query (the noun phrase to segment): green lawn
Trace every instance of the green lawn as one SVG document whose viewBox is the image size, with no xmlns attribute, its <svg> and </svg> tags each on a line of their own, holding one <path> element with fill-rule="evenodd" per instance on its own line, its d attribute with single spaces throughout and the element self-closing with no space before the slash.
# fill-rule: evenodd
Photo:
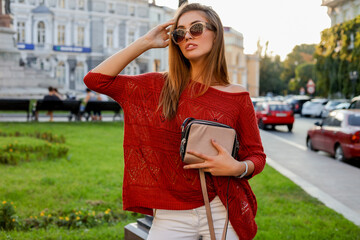
<svg viewBox="0 0 360 240">
<path fill-rule="evenodd" d="M 64 216 L 74 210 L 103 212 L 109 209 L 121 216 L 121 221 L 108 224 L 102 224 L 92 228 L 79 227 L 75 229 L 59 228 L 52 225 L 46 229 L 35 229 L 27 231 L 0 231 L 0 239 L 122 239 L 124 234 L 123 227 L 140 216 L 122 211 L 122 198 L 123 152 L 122 148 L 123 132 L 123 124 L 119 122 L 99 123 L 86 122 L 58 123 L 34 123 L 0 123 L 0 131 L 9 133 L 19 131 L 24 133 L 43 132 L 51 132 L 57 135 L 64 135 L 66 140 L 65 145 L 70 148 L 68 158 L 48 161 L 39 161 L 23 162 L 15 166 L 0 164 L 0 205 L 2 201 L 13 202 L 16 207 L 16 215 L 22 219 L 40 215 L 42 211 L 55 216 Z M 256 218 L 259 228 L 257 239 L 352 239 L 360 239 L 360 228 L 308 195 L 297 186 L 268 166 L 263 172 L 250 181 L 258 200 L 258 213 Z M 0 141 L 3 145 L 7 141 L 14 141 L 13 137 L 1 137 Z"/>
</svg>

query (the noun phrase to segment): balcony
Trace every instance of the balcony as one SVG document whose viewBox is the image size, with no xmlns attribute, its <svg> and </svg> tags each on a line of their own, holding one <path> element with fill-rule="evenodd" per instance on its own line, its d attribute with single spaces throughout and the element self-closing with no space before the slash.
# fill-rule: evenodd
<svg viewBox="0 0 360 240">
<path fill-rule="evenodd" d="M 347 1 L 349 0 L 322 0 L 322 6 L 325 6 L 333 8 L 338 6 L 341 5 Z"/>
</svg>

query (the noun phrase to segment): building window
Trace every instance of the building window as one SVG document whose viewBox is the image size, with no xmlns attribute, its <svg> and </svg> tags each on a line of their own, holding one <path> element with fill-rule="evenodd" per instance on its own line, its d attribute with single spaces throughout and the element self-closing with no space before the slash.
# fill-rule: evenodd
<svg viewBox="0 0 360 240">
<path fill-rule="evenodd" d="M 106 39 L 106 43 L 107 47 L 113 47 L 113 30 L 111 29 L 107 29 Z"/>
<path fill-rule="evenodd" d="M 354 16 L 356 16 L 360 15 L 360 5 L 355 5 L 354 10 Z"/>
<path fill-rule="evenodd" d="M 19 0 L 19 3 L 25 3 L 25 0 Z"/>
<path fill-rule="evenodd" d="M 58 45 L 65 45 L 65 26 L 63 25 L 58 25 Z"/>
<path fill-rule="evenodd" d="M 78 62 L 76 67 L 75 74 L 75 79 L 76 89 L 81 90 L 85 89 L 85 86 L 83 82 L 83 79 L 85 75 L 85 71 L 84 64 L 82 62 Z"/>
<path fill-rule="evenodd" d="M 134 6 L 130 6 L 129 11 L 130 16 L 135 16 L 135 7 Z"/>
<path fill-rule="evenodd" d="M 56 68 L 56 78 L 58 82 L 59 85 L 64 86 L 65 84 L 66 74 L 66 70 L 64 62 L 60 62 L 60 64 L 59 62 Z"/>
<path fill-rule="evenodd" d="M 44 44 L 45 42 L 45 25 L 43 21 L 40 21 L 37 25 L 37 43 L 40 44 Z"/>
<path fill-rule="evenodd" d="M 125 69 L 125 75 L 136 75 L 140 73 L 140 69 L 138 65 L 135 63 L 130 63 Z"/>
<path fill-rule="evenodd" d="M 25 30 L 26 30 L 25 26 L 25 22 L 18 22 L 17 25 L 17 41 L 20 43 L 25 43 Z"/>
<path fill-rule="evenodd" d="M 109 13 L 115 13 L 114 6 L 114 4 L 113 3 L 109 3 L 108 5 L 108 9 Z"/>
<path fill-rule="evenodd" d="M 61 8 L 65 8 L 65 0 L 59 0 L 59 7 Z"/>
<path fill-rule="evenodd" d="M 84 46 L 84 36 L 85 31 L 84 27 L 80 26 L 78 26 L 77 37 L 77 45 L 80 46 Z"/>
<path fill-rule="evenodd" d="M 130 30 L 128 34 L 128 44 L 132 43 L 135 39 L 135 32 L 132 30 Z"/>
<path fill-rule="evenodd" d="M 83 0 L 79 0 L 78 3 L 78 9 L 80 10 L 84 10 L 85 8 L 85 1 Z"/>
<path fill-rule="evenodd" d="M 348 10 L 344 10 L 343 13 L 343 20 L 345 21 L 349 20 L 349 11 Z"/>
<path fill-rule="evenodd" d="M 159 59 L 155 59 L 154 62 L 153 68 L 154 72 L 159 72 L 160 70 L 160 60 Z"/>
</svg>

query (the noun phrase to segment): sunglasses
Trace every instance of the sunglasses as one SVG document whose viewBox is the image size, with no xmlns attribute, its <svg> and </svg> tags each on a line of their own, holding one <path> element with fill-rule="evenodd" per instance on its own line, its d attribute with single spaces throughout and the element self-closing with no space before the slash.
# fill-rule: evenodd
<svg viewBox="0 0 360 240">
<path fill-rule="evenodd" d="M 194 38 L 201 36 L 203 33 L 205 28 L 210 29 L 208 30 L 213 30 L 213 28 L 209 23 L 201 22 L 197 22 L 193 24 L 187 29 L 180 28 L 176 29 L 171 33 L 172 39 L 176 45 L 177 44 L 178 44 L 184 40 L 187 32 Z"/>
</svg>

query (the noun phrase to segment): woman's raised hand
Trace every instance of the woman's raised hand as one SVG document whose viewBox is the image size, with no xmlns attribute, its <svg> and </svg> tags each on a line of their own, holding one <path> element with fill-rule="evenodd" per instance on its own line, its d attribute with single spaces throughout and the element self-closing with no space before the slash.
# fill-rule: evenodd
<svg viewBox="0 0 360 240">
<path fill-rule="evenodd" d="M 174 24 L 174 20 L 171 20 L 167 22 L 159 25 L 150 30 L 147 34 L 143 36 L 144 40 L 148 43 L 149 48 L 163 48 L 168 46 L 169 44 L 170 39 L 169 32 L 170 26 Z"/>
</svg>

